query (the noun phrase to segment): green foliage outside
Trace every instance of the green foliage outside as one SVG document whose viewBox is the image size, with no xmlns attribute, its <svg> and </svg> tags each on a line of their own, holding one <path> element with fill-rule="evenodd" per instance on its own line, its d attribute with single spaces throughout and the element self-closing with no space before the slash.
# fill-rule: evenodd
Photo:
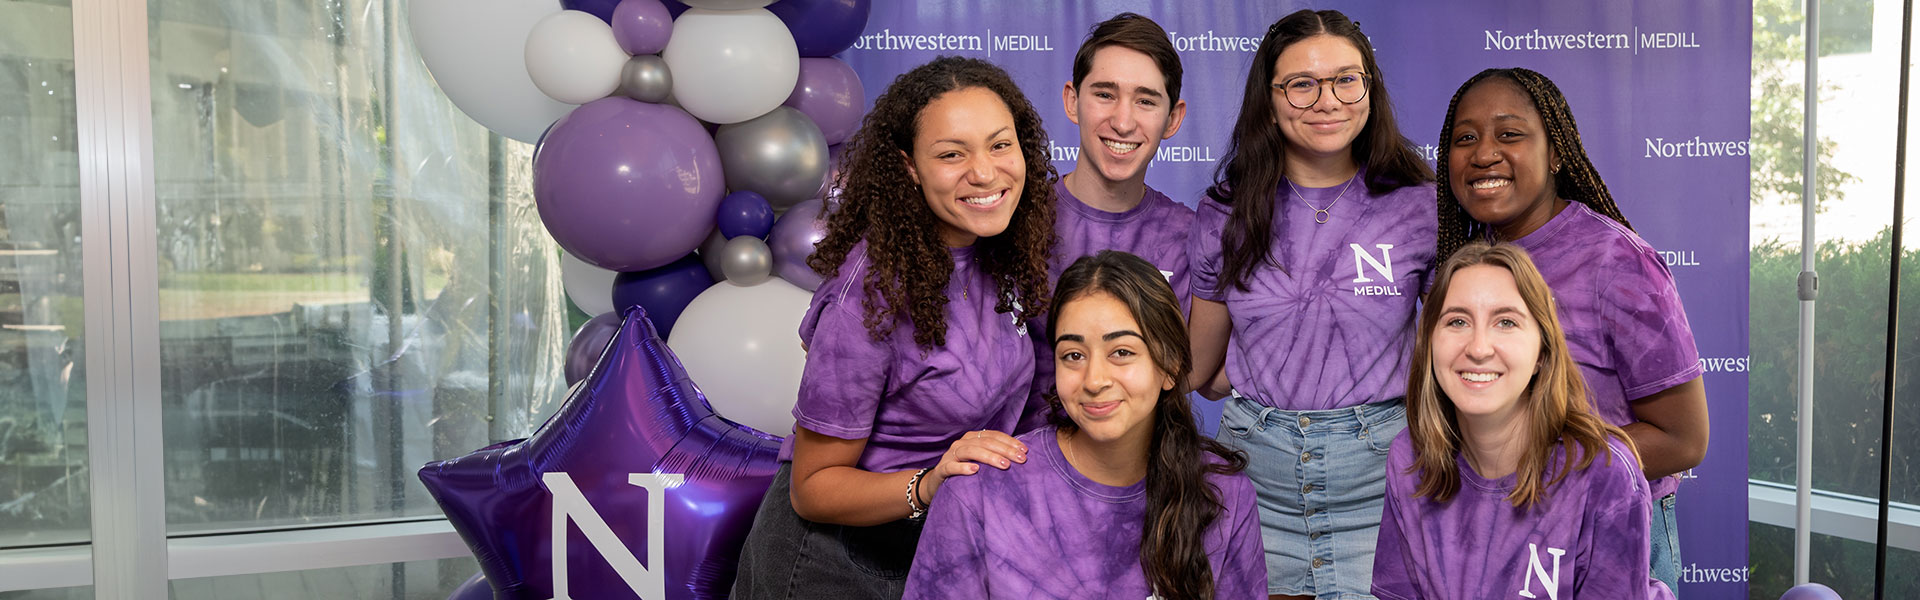
<svg viewBox="0 0 1920 600">
<path fill-rule="evenodd" d="M 1756 0 L 1753 9 L 1752 95 L 1751 104 L 1751 197 L 1754 202 L 1778 201 L 1797 202 L 1802 192 L 1803 154 L 1803 125 L 1804 35 L 1800 32 L 1804 19 L 1800 3 L 1789 0 Z M 1871 5 L 1863 0 L 1844 2 L 1822 2 L 1823 18 L 1830 16 L 1834 6 L 1854 6 L 1841 14 L 1865 12 L 1865 26 L 1828 34 L 1829 27 L 1822 26 L 1822 48 L 1858 48 L 1863 37 L 1870 48 Z M 1842 198 L 1840 186 L 1857 181 L 1856 177 L 1837 168 L 1831 160 L 1835 142 L 1823 138 L 1818 145 L 1818 190 L 1821 203 Z"/>
</svg>

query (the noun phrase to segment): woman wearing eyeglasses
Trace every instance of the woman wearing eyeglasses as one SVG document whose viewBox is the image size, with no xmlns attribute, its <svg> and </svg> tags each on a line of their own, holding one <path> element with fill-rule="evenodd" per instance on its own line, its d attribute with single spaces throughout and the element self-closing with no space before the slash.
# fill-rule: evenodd
<svg viewBox="0 0 1920 600">
<path fill-rule="evenodd" d="M 1393 438 L 1405 427 L 1404 393 L 1418 297 L 1426 285 L 1435 248 L 1435 192 L 1430 171 L 1397 128 L 1380 68 L 1360 27 L 1338 11 L 1298 11 L 1272 24 L 1256 53 L 1226 159 L 1198 208 L 1190 241 L 1192 310 L 1189 326 L 1196 361 L 1190 384 L 1209 398 L 1229 396 L 1218 434 L 1221 441 L 1250 455 L 1248 474 L 1258 492 L 1269 594 L 1281 598 L 1369 598 L 1373 552 L 1381 516 L 1386 456 Z"/>
</svg>

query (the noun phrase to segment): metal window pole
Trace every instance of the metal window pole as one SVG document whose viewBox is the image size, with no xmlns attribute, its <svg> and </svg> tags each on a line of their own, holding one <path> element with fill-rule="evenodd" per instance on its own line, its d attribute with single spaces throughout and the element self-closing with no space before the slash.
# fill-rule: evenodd
<svg viewBox="0 0 1920 600">
<path fill-rule="evenodd" d="M 1809 582 L 1809 556 L 1811 533 L 1812 478 L 1811 474 L 1815 327 L 1815 306 L 1818 294 L 1818 279 L 1815 266 L 1817 248 L 1815 236 L 1817 193 L 1818 130 L 1816 125 L 1818 92 L 1818 0 L 1806 0 L 1804 25 L 1805 55 L 1805 80 L 1803 92 L 1803 187 L 1802 268 L 1797 281 L 1797 293 L 1800 304 L 1798 355 L 1798 423 L 1796 458 L 1796 521 L 1794 544 L 1794 581 L 1796 585 Z"/>
<path fill-rule="evenodd" d="M 1903 234 L 1905 175 L 1907 141 L 1913 6 L 1912 0 L 1904 0 L 1903 7 L 1898 101 L 1894 203 L 1890 244 L 1890 271 L 1887 322 L 1881 451 L 1880 489 L 1875 560 L 1874 599 L 1885 598 L 1892 468 L 1892 439 L 1894 431 L 1898 354 L 1901 265 L 1903 252 Z"/>
</svg>

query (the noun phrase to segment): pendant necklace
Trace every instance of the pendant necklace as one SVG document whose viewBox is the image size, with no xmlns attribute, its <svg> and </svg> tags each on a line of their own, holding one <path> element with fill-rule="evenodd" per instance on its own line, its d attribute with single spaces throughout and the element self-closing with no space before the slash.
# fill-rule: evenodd
<svg viewBox="0 0 1920 600">
<path fill-rule="evenodd" d="M 1330 218 L 1328 211 L 1343 198 L 1344 194 L 1358 176 L 1357 172 L 1354 177 L 1350 178 L 1333 200 L 1324 208 L 1317 208 L 1307 201 L 1289 179 L 1287 183 L 1294 196 L 1311 209 L 1315 211 L 1315 223 L 1324 224 L 1328 222 Z"/>
</svg>

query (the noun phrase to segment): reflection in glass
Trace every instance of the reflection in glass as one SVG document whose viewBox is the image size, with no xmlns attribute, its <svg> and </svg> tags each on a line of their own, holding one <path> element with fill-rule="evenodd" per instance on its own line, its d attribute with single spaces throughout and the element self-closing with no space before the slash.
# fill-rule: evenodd
<svg viewBox="0 0 1920 600">
<path fill-rule="evenodd" d="M 438 514 L 413 473 L 422 464 L 526 433 L 535 410 L 559 398 L 565 338 L 554 249 L 535 216 L 529 185 L 529 146 L 500 139 L 464 117 L 439 93 L 410 44 L 399 0 L 151 0 L 149 6 L 157 211 L 158 270 L 167 514 L 171 533 Z"/>
<path fill-rule="evenodd" d="M 24 2 L 0 0 L 0 547 L 86 542 L 89 523 L 80 216 L 71 12 L 67 2 Z"/>
<path fill-rule="evenodd" d="M 443 600 L 458 586 L 479 571 L 478 563 L 471 556 L 463 558 L 341 568 L 177 580 L 169 582 L 170 597 L 181 600 L 219 599 L 330 600 L 350 598 L 364 600 Z"/>
</svg>

